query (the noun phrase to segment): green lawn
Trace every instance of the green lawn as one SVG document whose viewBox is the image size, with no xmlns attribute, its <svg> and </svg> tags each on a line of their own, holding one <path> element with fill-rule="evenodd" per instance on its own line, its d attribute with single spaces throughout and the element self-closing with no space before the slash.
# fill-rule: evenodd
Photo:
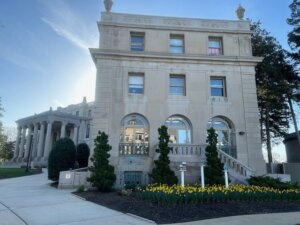
<svg viewBox="0 0 300 225">
<path fill-rule="evenodd" d="M 30 175 L 41 173 L 41 170 L 39 169 L 31 169 L 27 172 L 25 172 L 25 168 L 0 168 L 0 179 L 4 179 L 9 178 L 18 177 Z"/>
</svg>

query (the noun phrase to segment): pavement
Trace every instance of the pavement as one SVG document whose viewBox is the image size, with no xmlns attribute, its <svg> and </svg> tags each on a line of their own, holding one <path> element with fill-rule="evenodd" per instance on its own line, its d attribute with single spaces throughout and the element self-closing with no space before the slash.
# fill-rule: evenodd
<svg viewBox="0 0 300 225">
<path fill-rule="evenodd" d="M 50 182 L 47 179 L 47 175 L 44 171 L 44 174 L 0 180 L 0 225 L 153 225 L 155 223 L 145 219 L 128 214 L 125 214 L 84 200 L 70 193 L 74 190 L 60 190 L 49 186 Z M 267 214 L 251 215 L 228 217 L 198 221 L 186 223 L 179 223 L 176 225 L 268 225 L 293 225 L 300 224 L 300 212 L 294 212 L 292 213 L 285 213 Z"/>
</svg>

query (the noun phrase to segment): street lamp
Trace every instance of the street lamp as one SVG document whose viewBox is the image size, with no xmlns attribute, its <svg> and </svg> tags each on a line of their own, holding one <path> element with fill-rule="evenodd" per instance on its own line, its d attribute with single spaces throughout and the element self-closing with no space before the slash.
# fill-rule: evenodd
<svg viewBox="0 0 300 225">
<path fill-rule="evenodd" d="M 179 169 L 179 170 L 181 173 L 181 186 L 184 187 L 185 186 L 184 181 L 184 173 L 186 170 L 186 162 L 182 162 L 182 164 L 180 164 Z"/>
</svg>

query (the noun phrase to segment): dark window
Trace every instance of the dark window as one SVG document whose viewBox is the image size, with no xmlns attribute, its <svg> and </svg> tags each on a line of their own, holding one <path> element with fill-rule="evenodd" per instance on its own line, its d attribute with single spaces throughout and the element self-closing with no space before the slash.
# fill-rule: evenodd
<svg viewBox="0 0 300 225">
<path fill-rule="evenodd" d="M 88 139 L 90 136 L 90 124 L 87 124 L 86 129 L 86 137 L 84 137 Z"/>
</svg>

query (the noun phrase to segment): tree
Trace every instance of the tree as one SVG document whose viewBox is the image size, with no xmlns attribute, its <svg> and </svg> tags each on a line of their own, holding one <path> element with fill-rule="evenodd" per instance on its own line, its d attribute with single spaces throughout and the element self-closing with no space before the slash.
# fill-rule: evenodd
<svg viewBox="0 0 300 225">
<path fill-rule="evenodd" d="M 296 64 L 299 64 L 300 62 L 300 1 L 298 0 L 293 0 L 291 4 L 289 5 L 291 12 L 291 17 L 287 19 L 287 23 L 293 27 L 292 31 L 288 33 L 288 42 L 291 48 L 292 52 L 290 55 Z"/>
<path fill-rule="evenodd" d="M 85 143 L 81 143 L 77 145 L 76 150 L 76 161 L 78 162 L 79 168 L 83 168 L 88 166 L 88 161 L 90 153 L 90 149 L 88 145 Z"/>
<path fill-rule="evenodd" d="M 74 143 L 71 139 L 67 138 L 62 138 L 57 141 L 53 147 L 49 155 L 48 164 L 48 177 L 50 180 L 57 181 L 59 180 L 59 174 L 61 171 L 65 171 L 70 169 L 74 169 L 76 150 L 75 144 Z"/>
<path fill-rule="evenodd" d="M 205 175 L 206 183 L 210 185 L 224 185 L 225 182 L 224 177 L 223 169 L 224 166 L 220 159 L 219 160 L 217 149 L 217 136 L 218 136 L 213 128 L 211 128 L 207 130 L 208 136 L 206 142 L 207 142 L 206 153 L 206 158 Z"/>
<path fill-rule="evenodd" d="M 3 133 L 3 129 L 2 125 L 3 127 L 1 120 L 0 121 L 0 155 L 1 153 L 0 158 L 0 160 L 5 160 L 6 158 L 6 146 L 7 138 Z M 3 117 L 4 108 L 2 107 L 1 98 L 0 96 L 0 118 Z"/>
<path fill-rule="evenodd" d="M 87 178 L 87 181 L 91 182 L 92 186 L 97 188 L 98 190 L 102 192 L 106 192 L 111 191 L 114 184 L 116 180 L 116 176 L 114 173 L 114 167 L 109 164 L 109 158 L 110 156 L 109 151 L 111 150 L 111 146 L 108 143 L 108 135 L 104 132 L 99 131 L 97 136 L 95 140 L 94 141 L 95 146 L 93 156 L 91 157 L 91 161 L 93 165 L 89 167 L 89 172 L 90 170 L 91 174 L 89 178 Z"/>
<path fill-rule="evenodd" d="M 7 142 L 5 139 L 3 148 L 0 148 L 0 163 L 1 161 L 3 162 L 9 160 L 13 157 L 13 151 L 15 143 L 16 142 Z"/>
<path fill-rule="evenodd" d="M 171 185 L 176 184 L 178 183 L 178 179 L 175 174 L 170 168 L 169 163 L 170 165 L 170 161 L 168 155 L 170 151 L 170 147 L 168 146 L 169 142 L 169 136 L 167 131 L 167 127 L 163 125 L 158 129 L 159 137 L 159 153 L 160 151 L 159 159 L 154 161 L 155 165 L 153 169 L 151 174 L 148 175 L 152 178 L 152 182 L 155 183 Z"/>
<path fill-rule="evenodd" d="M 267 145 L 268 159 L 269 163 L 273 162 L 272 155 L 272 148 L 271 143 L 278 143 L 278 140 L 287 134 L 289 125 L 289 119 L 291 115 L 288 100 L 290 94 L 299 82 L 299 78 L 296 73 L 293 66 L 289 62 L 287 59 L 287 53 L 279 44 L 274 37 L 271 36 L 266 30 L 261 28 L 261 22 L 251 23 L 251 28 L 253 32 L 252 37 L 252 43 L 253 55 L 263 57 L 263 61 L 258 64 L 255 69 L 256 71 L 256 81 L 258 102 L 258 106 L 260 115 L 261 133 L 263 143 Z"/>
</svg>

